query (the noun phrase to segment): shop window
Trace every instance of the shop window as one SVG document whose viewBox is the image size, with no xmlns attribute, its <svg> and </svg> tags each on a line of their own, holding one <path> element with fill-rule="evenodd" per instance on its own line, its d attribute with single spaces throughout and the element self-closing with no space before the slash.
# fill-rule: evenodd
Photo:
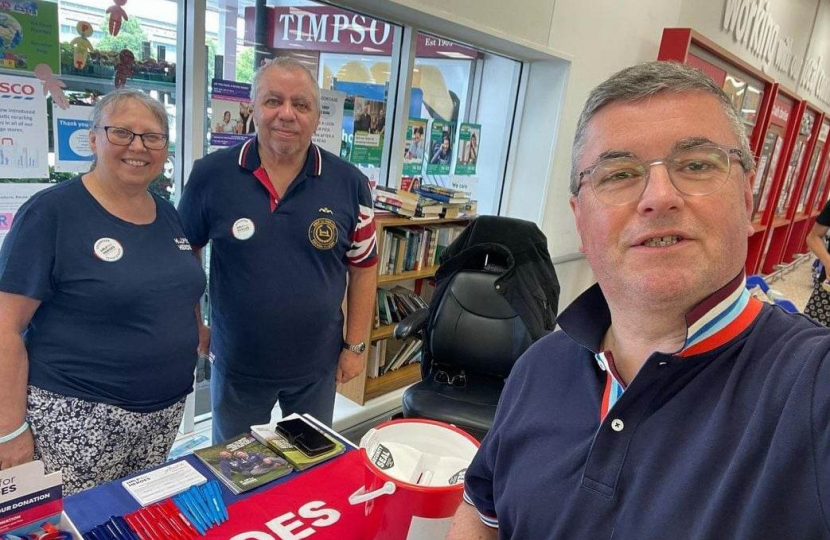
<svg viewBox="0 0 830 540">
<path fill-rule="evenodd" d="M 117 76 L 123 79 L 123 87 L 142 89 L 165 105 L 170 123 L 170 155 L 162 173 L 151 185 L 151 189 L 169 200 L 175 196 L 174 161 L 176 155 L 175 102 L 177 50 L 176 44 L 177 6 L 173 0 L 146 0 L 125 5 L 128 17 L 122 21 L 116 37 L 112 35 L 108 8 L 114 5 L 111 0 L 60 1 L 14 2 L 0 7 L 0 17 L 13 28 L 20 24 L 22 38 L 16 47 L 6 50 L 0 69 L 0 75 L 8 77 L 28 77 L 40 90 L 41 84 L 34 71 L 37 65 L 46 64 L 54 77 L 61 81 L 69 107 L 65 109 L 57 106 L 52 98 L 47 99 L 44 113 L 48 136 L 30 140 L 24 145 L 32 155 L 32 178 L 23 177 L 19 169 L 0 171 L 0 183 L 26 183 L 41 187 L 63 181 L 88 170 L 91 157 L 84 142 L 92 106 L 99 97 L 115 88 Z"/>
<path fill-rule="evenodd" d="M 515 111 L 516 91 L 521 66 L 520 62 L 427 34 L 418 33 L 411 85 L 409 119 L 403 169 L 404 177 L 419 178 L 419 182 L 437 184 L 469 191 L 476 202 L 478 214 L 498 214 L 504 182 L 509 138 Z M 423 160 L 419 158 L 423 145 Z"/>
</svg>

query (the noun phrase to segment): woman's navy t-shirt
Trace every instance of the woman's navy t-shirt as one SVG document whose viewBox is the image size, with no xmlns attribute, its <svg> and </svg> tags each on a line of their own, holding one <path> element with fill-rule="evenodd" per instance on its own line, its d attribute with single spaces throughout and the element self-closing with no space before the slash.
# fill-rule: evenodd
<svg viewBox="0 0 830 540">
<path fill-rule="evenodd" d="M 205 288 L 205 275 L 186 240 L 175 207 L 155 194 L 156 218 L 151 224 L 137 225 L 124 221 L 106 211 L 77 177 L 37 193 L 21 207 L 0 250 L 0 291 L 22 295 L 42 301 L 23 336 L 29 357 L 29 384 L 52 392 L 81 399 L 112 404 L 134 412 L 150 412 L 170 406 L 188 393 L 192 388 L 198 338 L 194 308 Z"/>
</svg>

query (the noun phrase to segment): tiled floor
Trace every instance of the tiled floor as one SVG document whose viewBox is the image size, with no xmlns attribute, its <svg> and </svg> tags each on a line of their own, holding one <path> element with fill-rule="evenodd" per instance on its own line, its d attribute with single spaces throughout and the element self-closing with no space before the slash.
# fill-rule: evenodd
<svg viewBox="0 0 830 540">
<path fill-rule="evenodd" d="M 780 293 L 785 298 L 793 302 L 801 312 L 806 305 L 812 291 L 813 281 L 811 270 L 813 260 L 815 260 L 814 256 L 810 255 L 804 257 L 794 264 L 791 270 L 786 270 L 771 279 L 767 279 L 770 288 Z"/>
</svg>

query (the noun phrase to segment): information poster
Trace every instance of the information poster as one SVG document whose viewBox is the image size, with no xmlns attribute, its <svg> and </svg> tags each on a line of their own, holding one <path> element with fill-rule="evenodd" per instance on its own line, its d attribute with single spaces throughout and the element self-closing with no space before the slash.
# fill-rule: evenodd
<svg viewBox="0 0 830 540">
<path fill-rule="evenodd" d="M 0 4 L 0 67 L 13 70 L 32 71 L 38 64 L 48 64 L 55 74 L 60 73 L 58 2 L 11 0 L 2 0 Z"/>
<path fill-rule="evenodd" d="M 455 175 L 475 175 L 480 142 L 481 125 L 466 123 L 461 123 L 459 129 L 459 138 L 455 171 Z"/>
<path fill-rule="evenodd" d="M 53 184 L 45 183 L 24 183 L 4 182 L 0 184 L 0 248 L 9 230 L 10 230 L 16 214 L 21 206 L 34 194 L 43 189 Z"/>
<path fill-rule="evenodd" d="M 232 146 L 245 141 L 255 134 L 255 129 L 252 114 L 253 110 L 250 100 L 251 85 L 234 81 L 213 78 L 212 83 L 211 108 L 212 114 L 210 144 L 215 147 L 223 147 Z"/>
<path fill-rule="evenodd" d="M 351 154 L 351 162 L 357 165 L 379 167 L 381 163 L 385 125 L 385 110 L 383 101 L 369 99 L 358 96 L 354 100 L 354 129 L 353 146 Z"/>
<path fill-rule="evenodd" d="M 54 167 L 57 172 L 69 172 L 82 173 L 88 171 L 93 159 L 93 155 L 89 145 L 89 131 L 91 124 L 92 107 L 71 105 L 69 109 L 65 110 L 53 106 L 53 132 L 55 140 L 55 160 Z"/>
<path fill-rule="evenodd" d="M 341 147 L 344 106 L 346 95 L 344 92 L 324 89 L 320 89 L 321 107 L 321 111 L 319 125 L 312 139 L 315 144 L 324 149 L 336 155 L 340 154 Z"/>
<path fill-rule="evenodd" d="M 48 139 L 46 99 L 43 93 L 41 83 L 37 79 L 0 74 L 0 168 L 3 178 L 11 179 L 26 178 L 49 178 L 48 159 Z"/>
<path fill-rule="evenodd" d="M 407 126 L 404 155 L 403 170 L 403 175 L 408 176 L 416 176 L 421 175 L 424 158 L 425 140 L 427 121 L 419 118 L 409 118 Z"/>
<path fill-rule="evenodd" d="M 452 136 L 453 128 L 452 124 L 438 120 L 433 120 L 430 132 L 429 160 L 427 167 L 427 174 L 432 175 L 446 175 L 450 173 L 451 163 L 453 150 L 452 145 Z"/>
</svg>

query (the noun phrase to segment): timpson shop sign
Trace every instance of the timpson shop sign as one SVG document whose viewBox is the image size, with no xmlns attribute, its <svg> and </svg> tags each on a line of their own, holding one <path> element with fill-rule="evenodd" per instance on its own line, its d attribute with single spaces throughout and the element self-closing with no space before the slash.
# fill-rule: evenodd
<svg viewBox="0 0 830 540">
<path fill-rule="evenodd" d="M 326 6 L 283 7 L 266 7 L 266 19 L 267 25 L 266 46 L 273 49 L 291 49 L 367 55 L 391 55 L 394 36 L 393 25 L 370 17 Z M 467 59 L 475 59 L 478 53 L 473 49 L 456 44 L 450 41 L 419 33 L 416 48 L 416 56 Z M 245 45 L 255 46 L 256 7 L 250 6 L 245 8 Z"/>
<path fill-rule="evenodd" d="M 733 36 L 733 40 L 762 61 L 762 70 L 767 71 L 771 67 L 797 81 L 799 87 L 826 104 L 830 104 L 830 81 L 827 74 L 822 67 L 823 60 L 821 55 L 803 58 L 797 55 L 794 48 L 795 41 L 793 37 L 782 35 L 780 26 L 774 19 L 770 11 L 771 0 L 725 0 L 725 5 L 722 29 Z"/>
</svg>

